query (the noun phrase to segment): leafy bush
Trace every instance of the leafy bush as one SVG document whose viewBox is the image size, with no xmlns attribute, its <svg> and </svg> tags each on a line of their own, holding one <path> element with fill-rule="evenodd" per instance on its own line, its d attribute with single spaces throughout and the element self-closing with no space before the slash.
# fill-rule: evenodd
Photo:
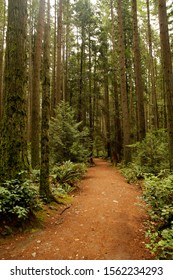
<svg viewBox="0 0 173 280">
<path fill-rule="evenodd" d="M 136 163 L 128 163 L 130 164 L 126 165 L 119 164 L 119 166 L 121 169 L 121 171 L 127 180 L 128 184 L 129 183 L 137 182 L 140 179 L 144 178 L 145 174 L 142 167 L 139 165 L 134 164 Z"/>
<path fill-rule="evenodd" d="M 82 128 L 80 122 L 75 121 L 75 114 L 74 110 L 70 107 L 68 103 L 62 102 L 57 108 L 55 112 L 55 118 L 52 118 L 50 126 L 50 143 L 51 157 L 54 163 L 61 163 L 69 160 L 73 162 L 85 162 L 88 160 L 90 153 L 90 147 L 89 132 L 87 128 Z"/>
<path fill-rule="evenodd" d="M 160 179 L 158 176 L 151 175 L 148 177 L 146 177 L 144 184 L 145 188 L 144 189 L 144 198 L 147 203 L 147 204 L 151 206 L 151 217 L 156 220 L 162 220 L 166 225 L 173 217 L 173 203 L 172 205 L 173 197 L 173 175 L 171 175 L 165 178 Z"/>
<path fill-rule="evenodd" d="M 130 146 L 133 151 L 133 162 L 128 164 L 127 166 L 121 165 L 120 167 L 123 174 L 127 179 L 128 182 L 135 182 L 140 179 L 144 179 L 144 186 L 143 190 L 144 194 L 144 198 L 149 207 L 149 213 L 151 220 L 149 224 L 150 228 L 148 235 L 150 239 L 150 243 L 146 246 L 159 258 L 164 259 L 171 259 L 173 256 L 173 243 L 172 239 L 173 233 L 173 227 L 172 223 L 173 219 L 173 175 L 170 174 L 169 166 L 168 141 L 168 136 L 166 130 L 158 130 L 147 133 L 146 138 L 140 143 L 136 143 Z"/>
<path fill-rule="evenodd" d="M 56 180 L 60 185 L 66 192 L 70 192 L 76 185 L 76 184 L 86 172 L 86 165 L 81 163 L 73 163 L 69 161 L 67 161 L 63 163 L 65 164 L 59 166 L 57 165 L 53 168 L 52 173 L 53 173 Z"/>
<path fill-rule="evenodd" d="M 136 165 L 141 166 L 141 169 L 142 167 L 144 173 L 151 173 L 157 175 L 161 170 L 170 168 L 169 167 L 168 140 L 168 136 L 166 131 L 164 130 L 158 130 L 156 131 L 148 132 L 145 138 L 141 143 L 137 143 L 133 145 L 131 145 L 136 151 L 134 154 L 134 161 Z"/>
<path fill-rule="evenodd" d="M 19 179 L 15 179 L 10 181 L 6 181 L 0 185 L 0 215 L 1 219 L 13 220 L 13 218 L 16 219 L 23 220 L 28 218 L 30 214 L 37 210 L 39 205 L 38 200 L 38 194 L 36 189 L 32 186 L 30 186 L 30 182 L 28 181 L 22 181 Z"/>
<path fill-rule="evenodd" d="M 150 239 L 150 243 L 146 246 L 161 259 L 173 259 L 173 203 L 172 205 L 173 197 L 173 175 L 168 175 L 170 176 L 161 179 L 157 176 L 151 175 L 145 179 L 144 186 L 145 186 L 144 193 L 144 198 L 147 203 L 150 207 L 149 213 L 152 221 L 150 225 L 151 229 L 147 232 Z"/>
<path fill-rule="evenodd" d="M 161 231 L 156 231 L 152 232 L 150 229 L 147 233 L 147 234 L 150 239 L 150 243 L 146 245 L 147 248 L 160 259 L 167 260 L 172 260 L 173 258 L 173 224 L 171 228 L 167 228 Z"/>
<path fill-rule="evenodd" d="M 163 176 L 169 173 L 169 162 L 168 147 L 168 143 L 167 134 L 165 130 L 157 130 L 159 131 L 154 131 L 147 133 L 146 138 L 142 142 L 138 142 L 129 146 L 132 150 L 133 158 L 132 162 L 127 165 L 119 164 L 120 168 L 123 174 L 126 178 L 129 183 L 134 182 L 140 179 L 143 179 L 147 174 L 151 174 Z"/>
</svg>

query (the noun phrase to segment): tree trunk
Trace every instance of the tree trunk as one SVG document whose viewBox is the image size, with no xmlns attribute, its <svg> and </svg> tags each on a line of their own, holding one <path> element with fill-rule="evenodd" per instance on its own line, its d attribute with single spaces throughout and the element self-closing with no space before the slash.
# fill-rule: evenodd
<svg viewBox="0 0 173 280">
<path fill-rule="evenodd" d="M 135 77 L 136 87 L 137 107 L 137 111 L 138 131 L 138 140 L 141 141 L 145 138 L 145 122 L 144 103 L 144 97 L 143 82 L 142 77 L 141 62 L 141 58 L 139 40 L 138 28 L 137 11 L 137 5 L 136 0 L 132 0 L 132 6 L 133 26 L 133 41 L 134 61 L 134 67 Z"/>
<path fill-rule="evenodd" d="M 129 145 L 131 141 L 130 140 L 130 123 L 129 114 L 128 103 L 127 92 L 126 73 L 125 54 L 124 32 L 123 26 L 122 7 L 122 0 L 118 0 L 117 12 L 118 14 L 118 29 L 119 37 L 118 35 L 119 41 L 119 57 L 120 71 L 121 81 L 120 79 L 121 87 L 121 95 L 122 105 L 123 125 L 123 141 L 124 159 L 125 163 L 127 163 L 131 161 L 131 153 L 130 148 L 126 146 Z"/>
<path fill-rule="evenodd" d="M 0 30 L 0 122 L 2 118 L 3 106 L 3 74 L 4 66 L 4 44 L 5 28 L 5 24 L 6 18 L 5 14 L 6 14 L 5 4 L 5 0 L 2 0 L 1 3 L 2 10 L 1 10 L 0 14 L 3 20 L 2 21 L 2 26 Z"/>
<path fill-rule="evenodd" d="M 158 0 L 158 12 L 159 16 L 160 34 L 161 48 L 163 64 L 163 71 L 165 83 L 166 91 L 166 101 L 168 117 L 167 121 L 168 125 L 169 143 L 169 150 L 170 168 L 172 171 L 173 167 L 173 73 L 172 69 L 171 52 L 169 39 L 168 26 L 168 22 L 166 6 L 166 1 L 164 0 Z"/>
<path fill-rule="evenodd" d="M 50 54 L 49 56 L 50 50 L 50 1 L 48 1 L 47 23 L 45 23 L 44 38 L 43 64 L 43 68 L 42 97 L 42 113 L 41 134 L 41 159 L 40 180 L 40 188 L 39 190 L 41 198 L 45 201 L 49 203 L 52 199 L 52 195 L 50 190 L 49 181 L 49 132 L 50 110 L 50 75 L 49 71 L 50 67 Z"/>
<path fill-rule="evenodd" d="M 57 85 L 56 93 L 56 97 L 55 106 L 57 106 L 60 102 L 62 98 L 61 89 L 62 79 L 61 81 L 62 75 L 62 57 L 61 59 L 62 51 L 62 15 L 63 11 L 62 0 L 59 0 L 58 15 L 58 30 L 57 47 L 57 82 L 56 87 Z"/>
<path fill-rule="evenodd" d="M 6 44 L 5 69 L 4 103 L 4 109 L 2 129 L 1 152 L 1 158 L 0 162 L 2 175 L 4 179 L 13 179 L 20 172 L 29 168 L 27 153 L 27 145 L 26 128 L 27 124 L 26 117 L 27 108 L 26 107 L 26 71 L 27 67 L 26 58 L 26 47 L 27 25 L 27 0 L 8 0 L 8 20 Z"/>
<path fill-rule="evenodd" d="M 147 10 L 148 26 L 148 36 L 149 54 L 149 69 L 150 73 L 149 74 L 151 78 L 151 128 L 158 129 L 159 127 L 158 118 L 158 114 L 157 97 L 156 88 L 154 63 L 153 53 L 152 42 L 151 24 L 150 21 L 150 11 L 149 0 L 146 1 L 147 6 Z"/>
<path fill-rule="evenodd" d="M 51 116 L 54 117 L 55 115 L 56 99 L 56 63 L 57 47 L 57 16 L 57 1 L 55 0 L 55 4 L 54 11 L 55 9 L 54 22 L 54 30 L 53 47 L 53 57 L 52 74 L 52 82 L 51 99 Z"/>
<path fill-rule="evenodd" d="M 38 17 L 37 31 L 35 45 L 34 53 L 33 68 L 33 77 L 32 82 L 33 80 L 32 91 L 32 102 L 31 123 L 31 160 L 32 168 L 36 169 L 39 168 L 40 164 L 39 150 L 40 136 L 40 74 L 41 60 L 42 42 L 44 26 L 45 3 L 45 0 L 40 0 L 39 12 Z"/>
</svg>

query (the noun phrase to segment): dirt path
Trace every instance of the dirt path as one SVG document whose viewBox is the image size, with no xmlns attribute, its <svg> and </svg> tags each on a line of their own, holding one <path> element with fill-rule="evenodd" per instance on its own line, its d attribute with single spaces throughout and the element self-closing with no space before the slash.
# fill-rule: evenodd
<svg viewBox="0 0 173 280">
<path fill-rule="evenodd" d="M 121 174 L 107 162 L 99 159 L 95 159 L 96 166 L 89 169 L 85 179 L 81 183 L 80 191 L 74 197 L 71 207 L 65 210 L 62 215 L 55 211 L 49 215 L 44 228 L 32 233 L 27 233 L 19 234 L 14 237 L 9 237 L 4 240 L 0 239 L 0 259 L 57 259 L 61 260 L 78 259 L 118 260 L 130 259 L 151 259 L 150 254 L 146 251 L 144 242 L 145 242 L 143 221 L 146 219 L 146 214 L 143 208 L 136 204 L 141 200 L 137 197 L 141 194 L 138 187 L 127 184 Z"/>
</svg>

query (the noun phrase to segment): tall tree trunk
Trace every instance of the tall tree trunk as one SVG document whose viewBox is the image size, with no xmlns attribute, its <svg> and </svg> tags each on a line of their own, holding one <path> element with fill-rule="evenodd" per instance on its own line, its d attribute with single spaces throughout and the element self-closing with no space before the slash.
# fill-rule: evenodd
<svg viewBox="0 0 173 280">
<path fill-rule="evenodd" d="M 148 36 L 149 54 L 149 69 L 150 73 L 149 74 L 151 78 L 151 127 L 155 129 L 158 129 L 159 125 L 158 120 L 158 111 L 157 100 L 156 85 L 155 76 L 154 61 L 153 54 L 152 41 L 151 24 L 150 15 L 150 11 L 149 0 L 146 0 L 147 8 L 148 27 Z"/>
<path fill-rule="evenodd" d="M 122 104 L 123 124 L 123 141 L 124 159 L 125 163 L 127 163 L 131 161 L 131 152 L 129 148 L 127 147 L 130 143 L 130 123 L 129 114 L 128 103 L 127 92 L 126 73 L 125 55 L 125 51 L 124 32 L 123 24 L 122 9 L 122 0 L 118 0 L 117 11 L 118 15 L 118 19 L 119 47 L 119 57 L 120 71 L 121 81 L 120 79 L 121 85 L 121 96 Z"/>
<path fill-rule="evenodd" d="M 91 150 L 90 157 L 90 161 L 91 165 L 93 162 L 93 158 L 92 160 L 93 154 L 93 146 L 94 136 L 93 132 L 94 134 L 94 129 L 93 124 L 94 126 L 93 119 L 93 106 L 92 89 L 92 58 L 91 43 L 92 45 L 91 39 L 91 35 L 89 31 L 89 123 L 90 133 L 91 147 L 90 152 Z"/>
<path fill-rule="evenodd" d="M 26 47 L 27 25 L 27 0 L 8 0 L 8 20 L 6 44 L 5 65 L 5 70 L 4 103 L 3 125 L 2 123 L 1 158 L 0 163 L 1 173 L 4 179 L 10 179 L 15 178 L 16 175 L 23 170 L 25 170 L 29 167 L 27 154 L 26 119 L 26 71 L 27 67 L 26 58 Z"/>
<path fill-rule="evenodd" d="M 173 167 L 173 74 L 172 67 L 171 52 L 169 39 L 168 26 L 168 22 L 166 4 L 166 0 L 158 0 L 158 10 L 159 18 L 160 32 L 161 48 L 163 64 L 163 71 L 165 83 L 166 91 L 166 102 L 167 106 L 168 118 L 167 122 L 168 124 L 169 144 L 169 150 L 170 168 L 172 171 Z"/>
<path fill-rule="evenodd" d="M 70 101 L 69 86 L 69 66 L 70 48 L 70 19 L 71 15 L 70 0 L 67 0 L 66 9 L 66 26 L 65 43 L 65 82 L 64 80 L 65 84 L 64 88 L 65 94 L 65 101 L 68 102 Z"/>
<path fill-rule="evenodd" d="M 78 122 L 82 121 L 82 111 L 83 113 L 82 103 L 83 89 L 84 89 L 83 85 L 84 81 L 83 80 L 84 64 L 85 45 L 85 33 L 83 25 L 82 27 L 81 38 L 82 42 L 81 40 L 80 55 L 80 73 L 79 84 L 79 88 L 78 105 Z"/>
<path fill-rule="evenodd" d="M 110 158 L 111 156 L 111 150 L 110 133 L 110 114 L 109 97 L 109 88 L 108 79 L 108 75 L 107 66 L 104 71 L 104 106 L 105 120 L 105 124 L 106 140 L 106 145 L 107 157 Z"/>
<path fill-rule="evenodd" d="M 43 64 L 43 68 L 42 97 L 42 112 L 41 133 L 41 159 L 40 180 L 40 188 L 39 190 L 41 198 L 47 202 L 50 202 L 52 199 L 52 195 L 50 190 L 49 181 L 49 132 L 50 110 L 50 75 L 49 71 L 50 67 L 50 54 L 49 56 L 50 50 L 50 1 L 48 0 L 47 17 L 47 23 L 45 23 L 44 38 Z"/>
<path fill-rule="evenodd" d="M 33 82 L 32 84 L 33 72 L 33 17 L 32 0 L 29 0 L 29 13 L 28 11 L 29 17 L 29 23 L 30 21 L 29 28 L 28 43 L 29 47 L 28 54 L 29 57 L 28 62 L 29 65 L 27 66 L 29 67 L 28 72 L 28 96 L 27 100 L 28 104 L 27 120 L 28 124 L 27 134 L 28 142 L 31 142 L 31 122 L 32 104 L 32 88 Z"/>
<path fill-rule="evenodd" d="M 137 111 L 138 131 L 138 140 L 141 141 L 145 138 L 145 122 L 144 103 L 144 93 L 142 76 L 141 63 L 141 57 L 139 39 L 138 27 L 137 12 L 137 4 L 136 0 L 132 0 L 132 6 L 133 26 L 133 40 L 134 62 L 135 80 L 136 84 L 136 88 L 137 106 Z"/>
<path fill-rule="evenodd" d="M 32 102 L 31 123 L 31 160 L 32 166 L 34 169 L 39 168 L 40 162 L 39 152 L 40 134 L 40 75 L 41 59 L 42 43 L 44 26 L 45 6 L 45 0 L 40 0 L 39 9 L 38 19 L 37 30 L 34 52 L 33 69 L 33 77 L 32 82 L 33 80 L 32 91 Z"/>
<path fill-rule="evenodd" d="M 63 7 L 62 0 L 59 0 L 58 15 L 58 30 L 57 47 L 57 81 L 56 88 L 57 86 L 56 93 L 56 98 L 55 105 L 57 106 L 60 102 L 62 98 L 61 93 L 62 79 L 61 81 L 62 75 L 62 41 L 62 19 Z"/>
<path fill-rule="evenodd" d="M 2 21 L 2 26 L 0 30 L 0 122 L 2 118 L 3 106 L 3 81 L 4 59 L 4 41 L 5 31 L 5 27 L 6 15 L 5 17 L 6 11 L 5 4 L 5 0 L 1 0 L 2 13 L 1 16 L 3 20 Z"/>
<path fill-rule="evenodd" d="M 57 101 L 56 94 L 56 63 L 57 47 L 57 0 L 55 0 L 55 4 L 54 9 L 55 12 L 54 17 L 54 30 L 53 47 L 53 55 L 52 72 L 52 82 L 51 99 L 51 116 L 55 116 L 55 110 L 54 112 L 56 105 L 56 99 Z"/>
</svg>

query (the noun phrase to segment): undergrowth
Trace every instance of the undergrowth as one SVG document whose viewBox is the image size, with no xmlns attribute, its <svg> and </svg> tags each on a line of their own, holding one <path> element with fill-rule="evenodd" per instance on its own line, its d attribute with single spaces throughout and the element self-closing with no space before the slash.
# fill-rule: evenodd
<svg viewBox="0 0 173 280">
<path fill-rule="evenodd" d="M 37 223 L 37 217 L 39 217 L 39 210 L 43 210 L 43 203 L 39 196 L 39 182 L 40 174 L 39 170 L 34 170 L 30 177 L 30 180 L 25 177 L 27 176 L 19 176 L 15 179 L 6 181 L 0 184 L 0 220 L 1 224 L 0 229 L 1 234 L 6 235 L 13 233 L 16 226 L 20 228 L 24 227 L 25 223 L 28 227 L 28 221 L 32 221 L 35 216 L 35 223 Z M 67 204 L 71 203 L 72 197 L 68 194 L 78 187 L 78 182 L 86 172 L 86 165 L 81 163 L 73 163 L 69 161 L 65 161 L 62 165 L 55 165 L 52 170 L 50 178 L 50 186 L 52 193 L 56 199 L 59 204 Z"/>
<path fill-rule="evenodd" d="M 142 179 L 143 183 L 142 186 L 143 193 L 143 197 L 148 206 L 149 210 L 150 221 L 148 223 L 149 230 L 146 233 L 150 243 L 145 246 L 159 259 L 173 259 L 173 188 L 173 174 L 170 172 L 169 167 L 168 142 L 166 130 L 158 130 L 147 134 L 145 139 L 140 144 L 139 142 L 130 146 L 133 152 L 133 161 L 127 165 L 120 164 L 120 168 L 128 183 L 135 183 Z"/>
<path fill-rule="evenodd" d="M 78 181 L 80 180 L 85 173 L 87 169 L 86 170 L 86 165 L 83 163 L 72 163 L 71 161 L 67 161 L 60 165 L 55 165 L 52 170 L 52 174 L 53 182 L 57 187 L 58 190 L 62 193 L 69 193 L 73 191 L 77 186 Z"/>
</svg>

